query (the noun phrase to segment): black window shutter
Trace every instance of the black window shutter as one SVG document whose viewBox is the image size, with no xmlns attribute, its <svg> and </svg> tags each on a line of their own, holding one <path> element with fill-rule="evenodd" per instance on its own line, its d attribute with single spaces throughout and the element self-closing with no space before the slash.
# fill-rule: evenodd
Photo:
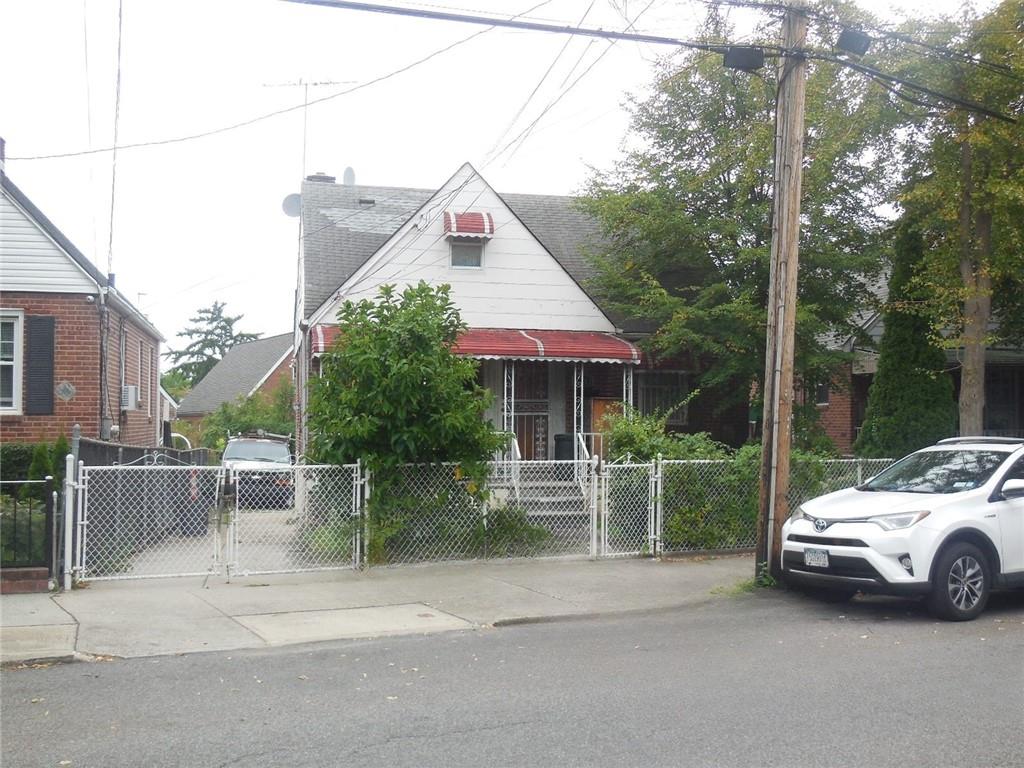
<svg viewBox="0 0 1024 768">
<path fill-rule="evenodd" d="M 27 316 L 26 320 L 27 326 L 27 340 L 25 352 L 26 380 L 25 415 L 49 415 L 54 413 L 54 368 L 55 318 L 43 316 Z"/>
</svg>

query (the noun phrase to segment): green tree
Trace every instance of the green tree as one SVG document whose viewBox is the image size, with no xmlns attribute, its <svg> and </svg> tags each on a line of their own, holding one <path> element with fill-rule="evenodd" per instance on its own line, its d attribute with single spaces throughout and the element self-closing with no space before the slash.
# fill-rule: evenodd
<svg viewBox="0 0 1024 768">
<path fill-rule="evenodd" d="M 243 316 L 225 316 L 224 311 L 225 303 L 215 301 L 212 306 L 198 310 L 196 315 L 189 320 L 194 325 L 175 334 L 190 340 L 183 349 L 166 353 L 171 362 L 176 365 L 171 372 L 179 372 L 184 376 L 190 387 L 194 387 L 225 354 L 234 345 L 258 339 L 260 334 L 236 332 L 235 325 Z"/>
<path fill-rule="evenodd" d="M 657 329 L 647 347 L 654 355 L 680 359 L 696 373 L 695 384 L 702 390 L 695 407 L 725 407 L 746 401 L 751 385 L 763 376 L 773 168 L 774 79 L 724 69 L 719 56 L 690 52 L 665 62 L 649 97 L 633 104 L 632 131 L 638 145 L 611 171 L 593 176 L 583 205 L 603 223 L 610 246 L 594 256 L 598 274 L 591 287 L 620 315 L 644 319 Z M 878 272 L 885 246 L 884 225 L 876 206 L 888 198 L 890 181 L 885 164 L 876 161 L 898 116 L 884 93 L 860 76 L 831 62 L 812 62 L 807 89 L 807 135 L 804 180 L 799 301 L 797 324 L 797 370 L 804 380 L 825 380 L 842 358 L 825 343 L 829 334 L 849 336 L 853 311 L 870 302 L 869 279 Z M 713 11 L 705 35 L 710 43 L 726 39 L 730 33 Z M 828 42 L 836 31 L 820 28 L 814 34 Z"/>
<path fill-rule="evenodd" d="M 161 385 L 168 394 L 178 402 L 191 390 L 192 386 L 191 381 L 184 371 L 176 368 L 164 373 L 161 377 Z"/>
<path fill-rule="evenodd" d="M 1024 24 L 1024 8 L 1018 0 L 1005 0 L 981 18 L 936 26 L 931 40 L 969 51 L 977 60 L 930 63 L 918 76 L 938 89 L 1017 117 L 1016 124 L 962 109 L 933 110 L 920 118 L 904 144 L 907 190 L 903 202 L 922 214 L 918 222 L 925 242 L 925 256 L 916 277 L 928 298 L 921 306 L 930 313 L 932 338 L 948 347 L 962 349 L 959 425 L 961 434 L 978 434 L 983 430 L 985 362 L 985 348 L 997 340 L 1020 344 L 1024 335 L 1024 85 L 1024 47 L 1020 42 Z M 997 63 L 1001 70 L 979 65 L 978 60 Z M 998 330 L 994 332 L 992 320 L 998 321 Z"/>
<path fill-rule="evenodd" d="M 382 286 L 376 301 L 346 302 L 337 314 L 341 331 L 333 349 L 322 358 L 321 376 L 311 381 L 307 419 L 310 432 L 309 454 L 320 462 L 343 463 L 362 460 L 383 479 L 383 470 L 407 463 L 458 462 L 470 473 L 479 473 L 501 440 L 483 416 L 491 395 L 477 383 L 477 362 L 454 355 L 451 348 L 465 327 L 451 299 L 449 286 L 432 287 L 421 281 L 398 295 L 393 286 Z"/>
<path fill-rule="evenodd" d="M 223 449 L 228 435 L 263 430 L 269 433 L 291 435 L 294 431 L 294 388 L 290 381 L 284 381 L 267 395 L 258 393 L 233 403 L 225 403 L 203 420 L 200 444 L 210 448 Z"/>
<path fill-rule="evenodd" d="M 853 449 L 860 455 L 871 457 L 901 457 L 955 433 L 956 411 L 952 380 L 946 371 L 945 353 L 930 339 L 930 322 L 919 310 L 922 288 L 913 282 L 913 276 L 924 258 L 922 237 L 911 225 L 903 222 L 898 232 L 889 287 L 889 298 L 884 317 L 884 333 L 880 345 L 877 371 L 871 385 L 865 421 Z"/>
</svg>

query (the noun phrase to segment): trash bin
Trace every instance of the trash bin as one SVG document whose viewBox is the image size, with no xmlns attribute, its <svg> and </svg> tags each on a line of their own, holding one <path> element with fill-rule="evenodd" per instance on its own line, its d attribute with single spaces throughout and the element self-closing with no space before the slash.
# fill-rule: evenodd
<svg viewBox="0 0 1024 768">
<path fill-rule="evenodd" d="M 555 460 L 572 460 L 575 458 L 574 453 L 574 436 L 571 434 L 556 434 L 554 437 L 554 456 Z"/>
</svg>

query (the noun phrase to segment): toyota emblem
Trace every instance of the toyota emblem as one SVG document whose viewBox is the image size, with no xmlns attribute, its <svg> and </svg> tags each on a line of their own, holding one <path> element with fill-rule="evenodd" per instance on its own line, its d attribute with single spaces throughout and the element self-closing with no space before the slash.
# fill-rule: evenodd
<svg viewBox="0 0 1024 768">
<path fill-rule="evenodd" d="M 827 520 L 821 518 L 817 518 L 814 522 L 814 527 L 817 532 L 821 532 L 825 531 L 829 524 Z"/>
</svg>

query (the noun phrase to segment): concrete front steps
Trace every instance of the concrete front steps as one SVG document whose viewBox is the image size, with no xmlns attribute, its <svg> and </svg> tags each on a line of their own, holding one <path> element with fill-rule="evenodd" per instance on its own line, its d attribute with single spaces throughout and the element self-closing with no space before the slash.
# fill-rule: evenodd
<svg viewBox="0 0 1024 768">
<path fill-rule="evenodd" d="M 23 567 L 21 568 L 5 568 L 0 571 L 0 594 L 12 594 L 44 592 L 49 592 L 49 570 L 45 567 Z"/>
</svg>

